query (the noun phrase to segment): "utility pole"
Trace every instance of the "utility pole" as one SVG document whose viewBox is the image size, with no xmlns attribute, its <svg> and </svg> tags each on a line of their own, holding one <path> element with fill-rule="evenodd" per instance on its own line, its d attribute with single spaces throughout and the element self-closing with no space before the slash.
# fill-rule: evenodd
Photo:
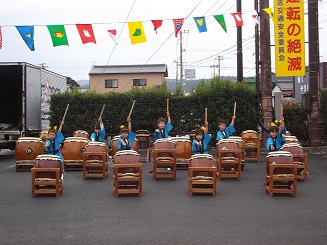
<svg viewBox="0 0 327 245">
<path fill-rule="evenodd" d="M 182 45 L 182 30 L 180 30 L 180 88 L 182 88 L 183 80 L 183 65 L 182 54 L 183 50 Z"/>
<path fill-rule="evenodd" d="M 269 0 L 260 0 L 260 59 L 261 71 L 260 75 L 261 77 L 261 100 L 262 124 L 263 128 L 262 129 L 262 141 L 261 139 L 262 146 L 264 146 L 268 137 L 269 131 L 264 129 L 269 128 L 269 127 L 273 117 L 272 102 L 272 88 L 271 65 L 271 59 L 270 36 L 270 20 L 268 14 L 262 9 L 269 8 Z"/>
<path fill-rule="evenodd" d="M 260 91 L 260 81 L 259 72 L 260 74 L 259 67 L 259 25 L 256 24 L 255 27 L 255 67 L 256 75 L 255 79 L 256 83 L 256 90 L 258 97 L 259 102 L 260 100 L 260 95 L 259 97 Z M 259 11 L 258 10 L 258 0 L 255 0 L 254 3 L 254 8 L 258 14 Z"/>
<path fill-rule="evenodd" d="M 213 78 L 215 78 L 215 69 L 217 66 L 218 65 L 213 65 L 209 67 L 212 68 L 213 68 Z"/>
<path fill-rule="evenodd" d="M 220 81 L 220 72 L 221 66 L 220 65 L 220 61 L 223 60 L 223 57 L 219 55 L 218 56 L 218 76 Z"/>
<path fill-rule="evenodd" d="M 310 106 L 309 124 L 310 140 L 309 145 L 312 147 L 322 147 L 322 125 L 320 109 L 320 100 L 319 71 L 319 43 L 318 20 L 318 0 L 308 0 L 308 15 L 309 53 L 309 82 Z"/>
<path fill-rule="evenodd" d="M 242 82 L 244 80 L 243 77 L 243 62 L 242 45 L 242 27 L 240 26 L 238 27 L 237 28 L 237 80 L 238 82 Z M 241 0 L 237 0 L 237 12 L 242 13 Z"/>
</svg>

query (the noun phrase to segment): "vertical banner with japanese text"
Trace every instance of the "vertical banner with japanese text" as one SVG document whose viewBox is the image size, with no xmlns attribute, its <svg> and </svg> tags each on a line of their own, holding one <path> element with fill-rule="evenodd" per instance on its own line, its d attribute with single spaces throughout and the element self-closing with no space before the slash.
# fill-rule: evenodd
<svg viewBox="0 0 327 245">
<path fill-rule="evenodd" d="M 274 0 L 275 14 L 275 25 L 274 29 L 275 39 L 275 52 L 276 72 L 276 76 L 305 76 L 305 45 L 304 14 L 304 0 Z"/>
</svg>

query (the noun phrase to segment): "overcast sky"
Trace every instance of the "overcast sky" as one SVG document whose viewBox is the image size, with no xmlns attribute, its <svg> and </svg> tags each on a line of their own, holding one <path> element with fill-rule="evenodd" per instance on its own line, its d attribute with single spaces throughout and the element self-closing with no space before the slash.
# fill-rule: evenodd
<svg viewBox="0 0 327 245">
<path fill-rule="evenodd" d="M 0 62 L 15 61 L 23 61 L 37 65 L 43 63 L 51 70 L 65 76 L 69 76 L 75 80 L 88 79 L 88 74 L 92 65 L 145 64 L 152 64 L 165 63 L 168 67 L 169 78 L 176 78 L 176 65 L 174 61 L 179 60 L 179 39 L 172 35 L 174 28 L 172 18 L 186 18 L 183 27 L 183 56 L 184 68 L 196 70 L 196 79 L 209 78 L 218 73 L 218 69 L 214 70 L 209 66 L 217 65 L 218 56 L 222 58 L 220 72 L 222 76 L 232 75 L 236 76 L 236 31 L 235 22 L 230 13 L 236 12 L 236 0 L 167 0 L 163 1 L 151 0 L 123 0 L 119 1 L 107 0 L 80 1 L 72 0 L 43 1 L 39 0 L 28 1 L 18 0 L 2 1 L 1 8 L 0 23 L 3 35 L 3 46 L 0 52 Z M 255 76 L 254 43 L 254 26 L 251 14 L 254 8 L 254 0 L 242 1 L 243 23 L 243 52 L 244 76 Z M 327 0 L 319 0 L 320 48 L 321 61 L 327 61 L 327 49 L 323 48 L 327 38 Z M 46 25 L 65 24 L 69 46 L 53 47 Z M 142 21 L 147 42 L 131 45 L 126 21 Z M 18 25 L 35 25 L 35 51 L 30 51 L 14 27 Z M 91 43 L 82 44 L 76 27 L 76 23 L 85 24 L 92 24 L 97 44 Z M 206 15 L 207 31 L 200 34 L 192 18 Z M 224 14 L 228 32 L 224 32 L 212 15 Z M 119 45 L 115 45 L 105 30 L 116 28 L 119 36 Z M 153 30 L 153 26 L 150 20 L 163 19 L 163 25 L 158 30 L 157 35 Z M 272 48 L 272 67 L 274 71 L 274 48 Z M 271 28 L 271 42 L 273 45 L 273 28 Z M 305 13 L 307 13 L 307 0 L 305 0 Z M 305 15 L 305 24 L 307 30 L 307 15 Z M 270 0 L 270 6 L 273 7 L 273 1 Z M 308 56 L 306 56 L 306 65 L 308 62 Z"/>
</svg>

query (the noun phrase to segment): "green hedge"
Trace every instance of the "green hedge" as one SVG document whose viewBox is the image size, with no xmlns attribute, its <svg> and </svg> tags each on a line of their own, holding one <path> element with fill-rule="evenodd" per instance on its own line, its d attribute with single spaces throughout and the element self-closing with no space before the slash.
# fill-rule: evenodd
<svg viewBox="0 0 327 245">
<path fill-rule="evenodd" d="M 293 101 L 283 102 L 285 125 L 287 129 L 291 134 L 296 136 L 300 141 L 302 145 L 308 145 L 309 137 L 309 122 L 308 117 L 306 113 L 302 108 L 300 105 Z"/>
<path fill-rule="evenodd" d="M 152 88 L 148 89 L 144 88 L 136 88 L 124 93 L 115 93 L 113 92 L 101 94 L 93 92 L 81 93 L 75 90 L 61 94 L 56 94 L 51 97 L 51 117 L 50 122 L 52 126 L 59 124 L 68 103 L 70 105 L 63 130 L 64 135 L 68 137 L 72 135 L 74 131 L 79 129 L 93 132 L 93 125 L 97 120 L 103 105 L 106 105 L 103 115 L 103 119 L 107 134 L 113 135 L 119 133 L 119 126 L 123 124 L 127 127 L 126 119 L 129 113 L 133 100 L 137 100 L 131 117 L 132 121 L 133 131 L 140 129 L 144 129 L 154 132 L 158 118 L 162 117 L 166 117 L 166 99 L 169 98 L 170 111 L 173 128 L 172 135 L 176 134 L 183 135 L 204 124 L 204 111 L 206 106 L 208 109 L 209 132 L 215 136 L 217 129 L 218 120 L 223 119 L 230 123 L 233 112 L 234 102 L 237 101 L 237 110 L 235 123 L 236 135 L 240 135 L 245 130 L 251 129 L 258 130 L 258 126 L 261 119 L 257 101 L 257 95 L 255 91 L 255 87 L 249 83 L 236 83 L 216 78 L 210 81 L 201 81 L 189 96 L 181 96 L 170 92 L 164 84 L 160 89 Z M 294 135 L 298 137 L 301 142 L 307 143 L 309 132 L 307 115 L 297 103 L 284 104 L 284 116 L 287 129 Z M 327 125 L 327 93 L 324 89 L 321 96 L 322 106 L 322 114 L 324 125 Z M 324 140 L 327 136 L 327 132 L 324 128 Z"/>
<path fill-rule="evenodd" d="M 237 101 L 237 118 L 235 124 L 238 134 L 247 129 L 252 129 L 257 130 L 258 122 L 260 118 L 259 112 L 256 107 L 256 95 L 254 90 L 244 84 L 230 82 L 226 80 L 222 81 L 216 80 L 209 82 L 201 82 L 190 96 L 178 96 L 173 94 L 164 86 L 159 89 L 132 89 L 131 91 L 123 93 L 112 93 L 99 94 L 94 92 L 80 93 L 76 90 L 60 94 L 56 94 L 51 97 L 51 125 L 58 125 L 65 110 L 66 105 L 70 104 L 69 110 L 65 120 L 63 131 L 66 136 L 71 135 L 75 130 L 80 129 L 92 132 L 93 126 L 99 115 L 103 104 L 107 104 L 103 114 L 103 119 L 107 133 L 112 134 L 118 134 L 120 124 L 126 125 L 126 120 L 133 100 L 137 100 L 131 117 L 132 121 L 133 130 L 141 129 L 145 129 L 151 132 L 155 131 L 157 119 L 161 117 L 166 117 L 166 99 L 169 98 L 169 104 L 172 123 L 174 127 L 173 131 L 177 134 L 184 134 L 204 124 L 204 108 L 208 107 L 208 113 L 209 131 L 213 133 L 217 132 L 217 124 L 220 118 L 230 122 L 233 112 L 234 101 Z"/>
</svg>

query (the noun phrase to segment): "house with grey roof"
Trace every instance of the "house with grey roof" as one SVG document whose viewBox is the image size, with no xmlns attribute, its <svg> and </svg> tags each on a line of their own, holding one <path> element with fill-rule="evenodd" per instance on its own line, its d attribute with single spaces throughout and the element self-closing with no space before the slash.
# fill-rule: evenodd
<svg viewBox="0 0 327 245">
<path fill-rule="evenodd" d="M 283 81 L 279 80 L 280 81 L 276 81 L 275 85 L 272 91 L 272 95 L 274 95 L 276 91 L 277 92 L 281 92 L 283 97 L 283 98 L 288 97 L 293 97 L 293 81 L 291 80 L 287 80 Z"/>
<path fill-rule="evenodd" d="M 168 75 L 167 64 L 145 64 L 143 65 L 104 65 L 100 66 L 94 65 L 89 73 L 90 89 L 91 90 L 102 93 L 109 92 L 122 92 L 127 91 L 135 87 L 153 87 L 160 88 L 164 80 Z"/>
</svg>

